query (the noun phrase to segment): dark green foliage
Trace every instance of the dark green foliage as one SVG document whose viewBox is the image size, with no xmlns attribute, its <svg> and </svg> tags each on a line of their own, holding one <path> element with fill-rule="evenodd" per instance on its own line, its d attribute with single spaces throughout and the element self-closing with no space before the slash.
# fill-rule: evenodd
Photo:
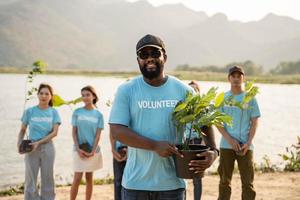
<svg viewBox="0 0 300 200">
<path fill-rule="evenodd" d="M 279 154 L 279 156 L 283 159 L 285 163 L 285 167 L 284 170 L 287 171 L 300 171 L 300 136 L 298 136 L 297 139 L 297 144 L 294 144 L 290 147 L 286 147 L 286 154 Z"/>
<path fill-rule="evenodd" d="M 208 72 L 215 72 L 224 73 L 228 73 L 229 68 L 230 68 L 235 65 L 237 65 L 242 66 L 244 70 L 246 75 L 261 75 L 263 72 L 263 67 L 260 65 L 255 64 L 253 61 L 247 60 L 248 61 L 240 62 L 233 62 L 226 65 L 224 67 L 220 66 L 211 65 L 205 66 L 189 66 L 188 64 L 182 65 L 177 66 L 176 70 L 187 71 Z"/>
<path fill-rule="evenodd" d="M 21 184 L 21 185 L 14 187 L 10 187 L 9 189 L 2 191 L 0 191 L 0 196 L 11 196 L 19 194 L 23 194 L 24 192 L 24 184 Z"/>
<path fill-rule="evenodd" d="M 273 74 L 281 74 L 285 75 L 292 74 L 300 74 L 300 59 L 299 61 L 293 62 L 282 62 L 278 65 L 277 66 L 275 69 L 270 70 L 270 73 Z"/>
</svg>

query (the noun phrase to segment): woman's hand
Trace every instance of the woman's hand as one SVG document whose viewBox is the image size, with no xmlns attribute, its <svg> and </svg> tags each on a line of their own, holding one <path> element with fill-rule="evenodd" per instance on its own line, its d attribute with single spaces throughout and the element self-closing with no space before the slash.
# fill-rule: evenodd
<svg viewBox="0 0 300 200">
<path fill-rule="evenodd" d="M 21 151 L 21 143 L 18 142 L 17 146 L 17 150 L 19 154 L 23 154 L 25 153 Z"/>
<path fill-rule="evenodd" d="M 83 159 L 87 158 L 86 154 L 87 153 L 79 148 L 77 148 L 77 152 L 80 158 Z"/>
<path fill-rule="evenodd" d="M 85 156 L 87 157 L 91 157 L 95 155 L 95 151 L 93 151 L 89 153 L 84 151 Z"/>
<path fill-rule="evenodd" d="M 32 151 L 30 152 L 33 152 L 39 147 L 40 143 L 39 141 L 35 141 L 37 142 L 30 143 L 28 144 L 32 146 Z"/>
</svg>

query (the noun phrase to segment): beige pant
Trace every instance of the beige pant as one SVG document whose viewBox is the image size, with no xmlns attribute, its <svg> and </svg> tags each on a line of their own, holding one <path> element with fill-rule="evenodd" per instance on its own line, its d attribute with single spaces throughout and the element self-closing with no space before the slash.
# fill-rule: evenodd
<svg viewBox="0 0 300 200">
<path fill-rule="evenodd" d="M 24 200 L 55 200 L 55 186 L 53 173 L 55 154 L 55 149 L 52 141 L 41 145 L 33 152 L 25 154 L 25 183 Z M 41 174 L 41 189 L 40 196 L 37 186 L 37 178 L 39 170 Z"/>
</svg>

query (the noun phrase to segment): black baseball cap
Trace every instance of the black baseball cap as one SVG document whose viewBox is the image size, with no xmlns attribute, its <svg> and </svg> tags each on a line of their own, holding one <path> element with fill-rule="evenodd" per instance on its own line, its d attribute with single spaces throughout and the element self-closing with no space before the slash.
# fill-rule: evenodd
<svg viewBox="0 0 300 200">
<path fill-rule="evenodd" d="M 136 51 L 137 53 L 142 49 L 146 47 L 154 47 L 159 49 L 163 49 L 161 50 L 165 51 L 165 46 L 163 41 L 157 36 L 151 35 L 152 34 L 148 34 L 146 35 L 140 39 L 136 45 Z"/>
<path fill-rule="evenodd" d="M 234 66 L 230 68 L 229 71 L 228 75 L 229 77 L 232 73 L 237 72 L 241 73 L 241 74 L 245 75 L 244 70 L 243 71 L 242 67 L 238 66 Z"/>
</svg>

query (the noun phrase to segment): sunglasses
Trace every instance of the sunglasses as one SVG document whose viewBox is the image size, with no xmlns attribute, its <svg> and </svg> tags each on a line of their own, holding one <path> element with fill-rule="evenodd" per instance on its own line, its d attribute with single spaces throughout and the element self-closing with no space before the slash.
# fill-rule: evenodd
<svg viewBox="0 0 300 200">
<path fill-rule="evenodd" d="M 138 52 L 138 57 L 143 60 L 147 59 L 148 57 L 149 59 L 149 56 L 155 59 L 159 58 L 162 54 L 162 52 L 158 49 L 154 49 L 150 51 L 148 51 L 142 50 Z"/>
</svg>

